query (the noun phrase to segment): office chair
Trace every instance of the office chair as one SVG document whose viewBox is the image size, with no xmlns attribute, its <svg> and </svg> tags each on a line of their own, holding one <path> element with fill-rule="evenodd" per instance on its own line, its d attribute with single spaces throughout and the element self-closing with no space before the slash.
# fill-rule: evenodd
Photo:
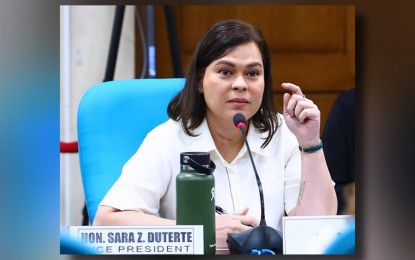
<svg viewBox="0 0 415 260">
<path fill-rule="evenodd" d="M 147 133 L 155 127 L 168 119 L 167 106 L 169 102 L 184 86 L 185 78 L 172 78 L 170 79 L 144 79 L 120 80 L 105 82 L 92 87 L 84 94 L 79 104 L 77 121 L 80 164 L 82 180 L 90 223 L 92 224 L 99 204 L 113 184 L 118 178 L 125 163 L 138 149 Z"/>
<path fill-rule="evenodd" d="M 96 252 L 91 248 L 72 237 L 69 235 L 68 230 L 62 229 L 61 228 L 60 235 L 60 254 L 63 255 L 63 254 L 74 255 L 96 254 Z"/>
</svg>

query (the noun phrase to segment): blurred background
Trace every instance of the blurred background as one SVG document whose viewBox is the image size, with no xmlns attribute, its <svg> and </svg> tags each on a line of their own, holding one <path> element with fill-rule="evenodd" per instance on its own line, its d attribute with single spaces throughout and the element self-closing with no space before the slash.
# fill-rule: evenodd
<svg viewBox="0 0 415 260">
<path fill-rule="evenodd" d="M 202 35 L 212 24 L 224 19 L 239 19 L 251 23 L 260 28 L 269 45 L 272 61 L 274 100 L 281 112 L 282 94 L 280 84 L 284 82 L 291 82 L 301 86 L 305 94 L 320 107 L 322 118 L 321 133 L 331 108 L 339 94 L 355 87 L 355 7 L 346 5 L 280 6 L 253 5 L 247 6 L 238 5 L 226 6 L 179 5 L 171 6 L 125 6 L 121 13 L 119 6 L 60 6 L 60 140 L 65 143 L 77 143 L 77 110 L 81 97 L 90 87 L 107 80 L 127 79 L 148 77 L 161 78 L 182 77 L 186 72 L 187 66 L 198 41 Z M 66 153 L 61 151 L 60 160 L 60 226 L 75 226 L 85 224 L 84 198 L 77 152 Z M 121 24 L 116 51 L 116 57 L 112 75 L 108 79 L 111 57 L 110 46 L 114 46 L 114 31 L 117 21 Z"/>
</svg>

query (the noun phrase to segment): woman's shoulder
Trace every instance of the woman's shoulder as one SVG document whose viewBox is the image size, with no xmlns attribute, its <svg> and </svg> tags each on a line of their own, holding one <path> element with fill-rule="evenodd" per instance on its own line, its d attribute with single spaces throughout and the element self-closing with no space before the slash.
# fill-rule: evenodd
<svg viewBox="0 0 415 260">
<path fill-rule="evenodd" d="M 171 120 L 173 119 L 169 119 L 164 122 L 156 126 L 151 132 L 158 132 L 169 131 L 177 129 L 179 127 L 181 127 L 181 125 L 179 121 Z"/>
<path fill-rule="evenodd" d="M 146 154 L 151 153 L 155 151 L 168 157 L 168 155 L 179 149 L 186 149 L 189 142 L 185 136 L 183 131 L 181 127 L 180 121 L 176 121 L 169 119 L 168 120 L 157 126 L 149 132 L 147 134 L 139 148 L 139 151 Z"/>
<path fill-rule="evenodd" d="M 154 128 L 148 133 L 148 136 L 154 136 L 159 138 L 168 137 L 172 135 L 176 135 L 180 133 L 181 132 L 183 132 L 182 129 L 180 121 L 176 121 L 171 119 L 168 119 L 168 120 L 158 125 Z"/>
<path fill-rule="evenodd" d="M 176 140 L 177 141 L 184 142 L 186 138 L 186 135 L 182 127 L 181 122 L 182 121 L 177 121 L 170 119 L 168 119 L 168 120 L 157 126 L 148 133 L 146 138 L 159 142 L 167 142 L 171 143 L 175 141 Z"/>
</svg>

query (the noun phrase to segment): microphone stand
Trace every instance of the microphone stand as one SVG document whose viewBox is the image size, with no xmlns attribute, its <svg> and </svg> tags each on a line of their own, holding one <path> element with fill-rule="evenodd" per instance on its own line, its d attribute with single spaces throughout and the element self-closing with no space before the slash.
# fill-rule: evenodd
<svg viewBox="0 0 415 260">
<path fill-rule="evenodd" d="M 282 254 L 282 238 L 275 229 L 266 225 L 265 216 L 265 211 L 263 195 L 262 185 L 256 169 L 247 139 L 243 128 L 246 126 L 246 120 L 244 116 L 238 113 L 234 117 L 234 124 L 240 129 L 246 145 L 255 174 L 259 190 L 261 205 L 261 218 L 260 225 L 251 229 L 245 231 L 232 233 L 228 233 L 226 241 L 231 254 Z"/>
<path fill-rule="evenodd" d="M 244 127 L 242 123 L 239 128 L 241 132 L 245 143 L 247 147 L 247 148 L 251 163 L 253 167 L 257 183 L 259 189 L 259 193 L 261 206 L 261 215 L 260 226 L 266 226 L 265 215 L 265 210 L 263 194 L 262 184 L 258 175 L 255 164 L 253 160 L 252 154 L 248 143 L 247 140 Z"/>
</svg>

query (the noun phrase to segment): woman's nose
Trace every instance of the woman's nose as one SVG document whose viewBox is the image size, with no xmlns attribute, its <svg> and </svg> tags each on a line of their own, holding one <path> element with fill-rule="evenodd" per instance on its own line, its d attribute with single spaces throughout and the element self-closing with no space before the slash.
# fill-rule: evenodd
<svg viewBox="0 0 415 260">
<path fill-rule="evenodd" d="M 243 76 L 241 74 L 240 76 L 236 76 L 234 82 L 233 80 L 232 89 L 235 90 L 242 91 L 247 89 L 248 86 Z"/>
</svg>

